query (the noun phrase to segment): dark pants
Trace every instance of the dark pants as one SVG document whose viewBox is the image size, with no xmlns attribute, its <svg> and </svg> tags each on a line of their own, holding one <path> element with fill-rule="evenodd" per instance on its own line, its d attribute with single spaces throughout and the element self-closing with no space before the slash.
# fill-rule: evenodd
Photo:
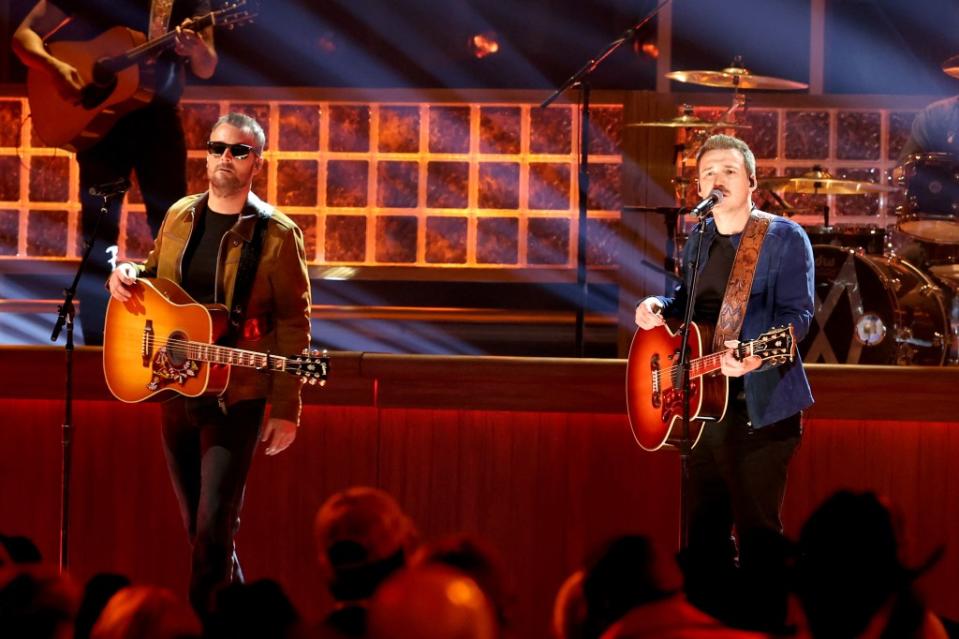
<svg viewBox="0 0 959 639">
<path fill-rule="evenodd" d="M 690 456 L 689 507 L 689 544 L 681 556 L 687 584 L 687 595 L 695 605 L 733 625 L 774 630 L 784 622 L 786 611 L 785 552 L 780 511 L 784 496 L 788 465 L 801 439 L 801 415 L 797 414 L 779 422 L 756 429 L 750 426 L 744 400 L 733 399 L 723 421 L 707 425 L 699 443 Z"/>
<path fill-rule="evenodd" d="M 112 198 L 106 214 L 97 226 L 104 198 L 89 194 L 90 187 L 129 177 L 135 170 L 147 213 L 147 219 L 153 238 L 157 233 L 167 210 L 177 200 L 186 194 L 186 150 L 183 131 L 176 106 L 158 103 L 130 113 L 120 120 L 101 141 L 91 148 L 78 154 L 82 229 L 85 242 L 94 241 L 91 257 L 79 286 L 80 320 L 86 345 L 102 344 L 103 322 L 108 295 L 104 285 L 115 264 L 119 233 L 120 212 L 122 197 Z"/>
<path fill-rule="evenodd" d="M 258 439 L 265 409 L 265 400 L 242 401 L 230 406 L 225 414 L 214 398 L 192 399 L 178 397 L 162 404 L 162 427 L 163 443 L 172 481 L 192 548 L 190 600 L 194 608 L 203 616 L 209 609 L 212 594 L 219 585 L 242 579 L 233 539 L 239 527 L 239 515 L 242 505 L 246 480 Z"/>
</svg>

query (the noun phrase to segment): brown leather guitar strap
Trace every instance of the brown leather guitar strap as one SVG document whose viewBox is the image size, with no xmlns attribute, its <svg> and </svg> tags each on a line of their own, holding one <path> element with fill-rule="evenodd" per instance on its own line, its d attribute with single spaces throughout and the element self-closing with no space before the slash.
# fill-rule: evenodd
<svg viewBox="0 0 959 639">
<path fill-rule="evenodd" d="M 738 340 L 745 314 L 763 240 L 773 216 L 754 209 L 750 215 L 740 241 L 726 287 L 713 340 L 713 352 L 717 352 L 725 349 L 724 343 L 728 340 Z"/>
<path fill-rule="evenodd" d="M 170 19 L 174 0 L 152 0 L 151 5 L 150 18 L 147 36 L 149 41 L 164 35 L 170 28 Z"/>
</svg>

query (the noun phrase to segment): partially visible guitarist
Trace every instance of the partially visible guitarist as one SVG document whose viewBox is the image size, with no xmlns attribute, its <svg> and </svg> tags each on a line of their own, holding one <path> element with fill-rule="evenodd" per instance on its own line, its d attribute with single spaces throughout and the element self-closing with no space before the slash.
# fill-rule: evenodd
<svg viewBox="0 0 959 639">
<path fill-rule="evenodd" d="M 784 495 L 788 464 L 801 439 L 801 412 L 814 402 L 801 362 L 761 369 L 760 357 L 751 356 L 739 361 L 728 350 L 722 359 L 722 373 L 729 377 L 730 399 L 724 420 L 707 425 L 690 459 L 689 506 L 689 545 L 682 558 L 690 601 L 730 624 L 772 630 L 785 617 L 785 593 L 769 602 L 771 584 L 760 584 L 746 595 L 734 586 L 750 576 L 749 569 L 764 570 L 765 552 L 782 530 L 780 511 Z M 705 142 L 697 154 L 698 186 L 702 198 L 718 188 L 725 195 L 706 224 L 693 318 L 699 324 L 716 326 L 736 254 L 754 206 L 751 197 L 756 187 L 755 157 L 743 140 L 716 134 Z M 814 313 L 814 261 L 811 245 L 801 226 L 785 218 L 773 217 L 763 237 L 739 340 L 753 339 L 772 327 L 793 324 L 796 341 L 804 338 Z M 637 304 L 636 325 L 645 330 L 662 325 L 665 317 L 682 317 L 690 274 L 686 272 L 673 297 L 650 297 Z M 684 265 L 688 265 L 695 254 L 698 236 L 692 233 L 684 251 Z"/>
<path fill-rule="evenodd" d="M 107 134 L 93 146 L 77 154 L 84 241 L 96 240 L 86 274 L 80 285 L 80 318 L 86 344 L 102 344 L 102 325 L 107 299 L 102 283 L 115 264 L 119 225 L 120 200 L 114 202 L 107 218 L 102 222 L 96 238 L 91 238 L 103 200 L 88 193 L 91 187 L 130 177 L 134 170 L 144 199 L 150 231 L 156 235 L 164 215 L 171 204 L 186 194 L 186 147 L 177 107 L 183 88 L 185 67 L 201 78 L 211 78 L 218 63 L 211 28 L 198 33 L 180 28 L 174 48 L 160 55 L 152 64 L 156 93 L 150 104 L 123 116 Z M 13 49 L 25 65 L 49 74 L 64 99 L 79 103 L 82 84 L 76 68 L 52 56 L 43 46 L 46 39 L 87 40 L 113 27 L 123 26 L 146 35 L 161 34 L 193 16 L 210 11 L 210 0 L 40 0 L 27 15 L 13 36 Z"/>
<path fill-rule="evenodd" d="M 109 292 L 119 301 L 130 300 L 129 286 L 139 277 L 164 277 L 180 284 L 197 303 L 221 303 L 233 310 L 246 297 L 244 316 L 227 344 L 259 352 L 300 353 L 310 344 L 310 289 L 302 231 L 287 217 L 251 193 L 252 180 L 263 164 L 264 131 L 254 119 L 234 112 L 220 118 L 212 130 L 208 144 L 207 167 L 209 191 L 181 199 L 169 209 L 146 264 L 121 263 L 108 279 Z M 266 442 L 266 455 L 279 454 L 295 440 L 301 410 L 300 381 L 289 375 L 234 368 L 222 400 L 179 396 L 162 404 L 162 439 L 176 493 L 192 547 L 191 602 L 201 616 L 208 611 L 212 593 L 220 584 L 243 579 L 233 546 L 246 479 L 258 439 Z M 258 261 L 249 261 L 246 246 L 260 244 Z M 247 263 L 253 264 L 253 278 L 244 277 Z M 270 418 L 263 424 L 267 400 L 270 405 Z M 250 281 L 244 296 L 242 281 Z"/>
</svg>

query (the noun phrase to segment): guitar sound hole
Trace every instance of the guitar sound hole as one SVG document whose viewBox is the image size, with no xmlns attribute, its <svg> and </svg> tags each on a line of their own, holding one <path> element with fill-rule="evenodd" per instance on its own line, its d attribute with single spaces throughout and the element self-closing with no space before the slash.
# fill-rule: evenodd
<svg viewBox="0 0 959 639">
<path fill-rule="evenodd" d="M 181 331 L 176 331 L 169 335 L 166 348 L 169 357 L 172 363 L 177 366 L 183 365 L 187 359 L 187 348 L 188 336 Z"/>
</svg>

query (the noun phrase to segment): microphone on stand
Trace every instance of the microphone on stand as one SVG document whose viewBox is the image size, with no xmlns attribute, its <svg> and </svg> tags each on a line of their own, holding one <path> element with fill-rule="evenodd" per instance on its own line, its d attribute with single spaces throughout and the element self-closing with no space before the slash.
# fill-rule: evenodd
<svg viewBox="0 0 959 639">
<path fill-rule="evenodd" d="M 718 189 L 713 189 L 709 196 L 708 196 L 689 211 L 689 214 L 699 217 L 705 216 L 710 210 L 724 199 L 724 193 Z"/>
<path fill-rule="evenodd" d="M 128 178 L 122 177 L 112 181 L 92 186 L 89 189 L 89 194 L 98 197 L 111 197 L 121 195 L 129 190 L 131 184 Z"/>
</svg>

